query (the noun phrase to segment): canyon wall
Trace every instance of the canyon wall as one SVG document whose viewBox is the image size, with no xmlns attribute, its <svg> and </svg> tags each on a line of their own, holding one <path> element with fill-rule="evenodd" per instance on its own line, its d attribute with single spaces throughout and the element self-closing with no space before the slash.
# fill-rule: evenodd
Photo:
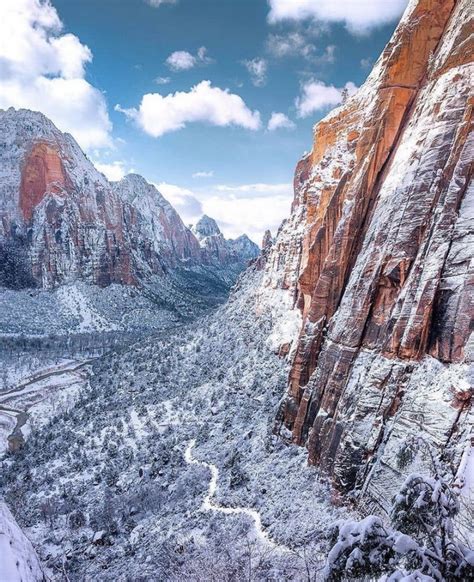
<svg viewBox="0 0 474 582">
<path fill-rule="evenodd" d="M 166 275 L 170 269 L 209 266 L 214 269 L 213 274 L 231 282 L 246 265 L 250 249 L 236 246 L 224 256 L 211 257 L 190 228 L 185 226 L 178 214 L 152 184 L 136 174 L 129 174 L 119 182 L 110 182 L 93 165 L 70 135 L 61 133 L 42 113 L 12 109 L 0 112 L 0 286 L 16 289 L 34 287 L 51 288 L 78 279 L 104 287 L 114 283 L 136 286 L 147 277 Z M 233 243 L 220 235 L 223 245 L 230 248 Z M 258 254 L 258 248 L 247 239 L 253 254 Z M 231 265 L 231 276 L 225 269 Z"/>
<path fill-rule="evenodd" d="M 287 289 L 295 308 L 302 312 L 301 332 L 291 352 L 292 361 L 288 392 L 279 412 L 277 428 L 298 444 L 307 446 L 310 462 L 322 467 L 342 490 L 364 492 L 372 502 L 384 506 L 390 499 L 385 486 L 401 478 L 395 462 L 399 446 L 411 434 L 421 433 L 446 456 L 454 471 L 468 438 L 472 383 L 469 368 L 473 350 L 469 348 L 474 313 L 474 189 L 472 183 L 474 136 L 472 132 L 473 41 L 472 9 L 468 0 L 417 0 L 410 3 L 400 23 L 365 84 L 350 99 L 315 126 L 313 149 L 298 164 L 295 175 L 295 196 L 290 219 L 282 226 L 266 262 L 265 286 Z"/>
</svg>

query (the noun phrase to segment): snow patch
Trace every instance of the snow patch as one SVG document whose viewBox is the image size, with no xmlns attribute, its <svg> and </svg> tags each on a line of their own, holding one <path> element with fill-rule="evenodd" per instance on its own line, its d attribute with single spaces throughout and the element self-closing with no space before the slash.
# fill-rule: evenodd
<svg viewBox="0 0 474 582">
<path fill-rule="evenodd" d="M 68 285 L 59 288 L 57 295 L 59 300 L 60 308 L 63 314 L 72 316 L 79 321 L 78 329 L 80 332 L 101 331 L 113 331 L 118 330 L 118 326 L 109 321 L 95 310 L 84 295 L 76 285 Z"/>
<path fill-rule="evenodd" d="M 19 527 L 10 511 L 3 502 L 0 502 L 0 556 L 1 560 L 0 571 L 0 579 L 4 582 L 30 582 L 41 581 L 45 579 L 36 554 L 34 549 L 31 543 Z"/>
</svg>

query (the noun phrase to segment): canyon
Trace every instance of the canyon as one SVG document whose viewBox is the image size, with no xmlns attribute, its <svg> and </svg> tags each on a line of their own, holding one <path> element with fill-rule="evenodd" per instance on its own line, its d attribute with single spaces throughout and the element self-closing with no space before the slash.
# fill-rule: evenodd
<svg viewBox="0 0 474 582">
<path fill-rule="evenodd" d="M 363 86 L 314 126 L 312 150 L 296 165 L 291 213 L 274 236 L 267 230 L 260 250 L 246 235 L 227 241 L 214 220 L 206 215 L 189 228 L 153 184 L 133 173 L 114 183 L 97 171 L 70 135 L 59 132 L 43 114 L 22 110 L 0 112 L 0 179 L 4 195 L 0 203 L 1 339 L 10 351 L 0 357 L 17 365 L 0 394 L 0 450 L 11 448 L 0 460 L 0 492 L 11 511 L 0 503 L 0 521 L 12 541 L 8 564 L 35 581 L 47 576 L 54 580 L 320 580 L 334 526 L 349 518 L 389 519 L 393 501 L 410 474 L 430 477 L 439 466 L 461 506 L 453 522 L 467 573 L 474 564 L 472 528 L 474 445 L 472 400 L 474 381 L 474 216 L 472 98 L 474 71 L 472 6 L 468 0 L 411 0 L 396 30 Z M 409 570 L 403 574 L 437 582 L 444 579 Z M 403 458 L 406 445 L 416 442 L 414 453 Z"/>
</svg>

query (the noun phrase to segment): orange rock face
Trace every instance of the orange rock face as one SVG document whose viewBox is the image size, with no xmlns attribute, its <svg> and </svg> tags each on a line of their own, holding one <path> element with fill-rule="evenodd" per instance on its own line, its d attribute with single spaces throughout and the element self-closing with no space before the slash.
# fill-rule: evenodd
<svg viewBox="0 0 474 582">
<path fill-rule="evenodd" d="M 66 186 L 66 179 L 60 155 L 54 146 L 44 142 L 37 142 L 33 146 L 26 159 L 22 171 L 22 176 L 20 190 L 20 206 L 23 217 L 27 221 L 31 220 L 34 210 L 47 194 L 51 192 L 56 193 L 61 193 Z"/>
<path fill-rule="evenodd" d="M 420 0 L 405 15 L 364 86 L 349 101 L 315 126 L 313 150 L 296 168 L 292 223 L 305 233 L 297 239 L 301 249 L 295 288 L 296 303 L 303 313 L 303 324 L 292 362 L 288 395 L 279 418 L 292 432 L 294 442 L 308 445 L 310 461 L 325 467 L 342 487 L 353 488 L 383 439 L 387 419 L 393 417 L 404 403 L 401 393 L 416 362 L 430 356 L 445 364 L 463 363 L 474 315 L 472 258 L 474 242 L 472 172 L 472 42 L 466 31 L 473 28 L 467 0 Z M 372 409 L 356 390 L 362 359 L 376 354 L 379 376 L 371 378 Z M 350 432 L 369 410 L 374 414 L 374 436 Z"/>
</svg>

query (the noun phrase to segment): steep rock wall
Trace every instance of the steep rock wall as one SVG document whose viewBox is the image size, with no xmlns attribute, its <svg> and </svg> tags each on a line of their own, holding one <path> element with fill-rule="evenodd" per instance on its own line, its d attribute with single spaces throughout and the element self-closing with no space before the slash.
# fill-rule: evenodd
<svg viewBox="0 0 474 582">
<path fill-rule="evenodd" d="M 434 445 L 445 451 L 466 432 L 471 394 L 467 378 L 468 342 L 473 323 L 473 218 L 472 157 L 473 148 L 471 91 L 473 76 L 472 14 L 468 0 L 420 0 L 411 2 L 398 27 L 364 86 L 344 105 L 315 126 L 313 150 L 296 167 L 293 214 L 275 244 L 267 265 L 267 282 L 289 288 L 304 319 L 294 351 L 288 393 L 278 417 L 292 433 L 293 442 L 307 445 L 311 462 L 322 466 L 342 489 L 360 488 L 378 499 L 375 465 L 385 464 L 396 474 L 392 456 L 400 441 L 413 431 L 424 430 Z M 274 267 L 282 261 L 291 264 L 290 273 Z M 413 406 L 425 411 L 417 420 L 411 416 Z"/>
</svg>

